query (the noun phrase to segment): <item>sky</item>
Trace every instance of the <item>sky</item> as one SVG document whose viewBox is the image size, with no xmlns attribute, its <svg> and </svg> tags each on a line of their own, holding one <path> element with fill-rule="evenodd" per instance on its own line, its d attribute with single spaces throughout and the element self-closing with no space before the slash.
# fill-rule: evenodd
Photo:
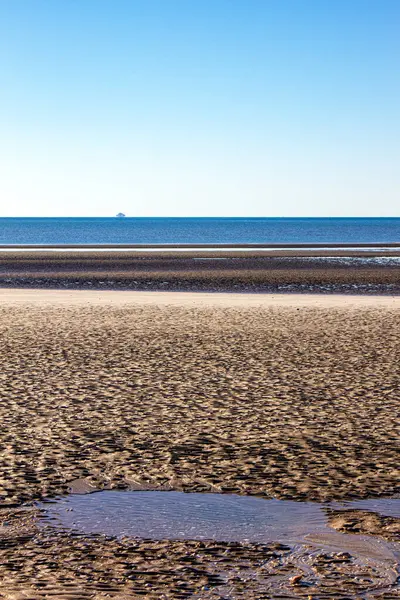
<svg viewBox="0 0 400 600">
<path fill-rule="evenodd" d="M 112 216 L 121 211 L 131 216 L 400 216 L 400 35 L 400 2 L 393 0 L 0 0 L 0 216 Z"/>
</svg>

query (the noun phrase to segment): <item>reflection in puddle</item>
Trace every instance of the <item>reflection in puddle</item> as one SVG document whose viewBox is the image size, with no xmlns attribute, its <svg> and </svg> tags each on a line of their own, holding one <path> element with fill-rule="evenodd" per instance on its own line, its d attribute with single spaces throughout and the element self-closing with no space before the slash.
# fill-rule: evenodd
<svg viewBox="0 0 400 600">
<path fill-rule="evenodd" d="M 240 541 L 255 543 L 279 542 L 293 545 L 306 543 L 329 550 L 347 550 L 359 556 L 383 560 L 395 560 L 396 544 L 368 536 L 334 532 L 328 525 L 326 505 L 290 501 L 268 500 L 256 497 L 214 494 L 146 491 L 136 492 L 105 491 L 87 495 L 72 495 L 57 502 L 43 505 L 47 513 L 46 523 L 50 518 L 53 525 L 87 534 L 103 534 L 120 538 L 125 536 L 155 540 L 214 540 L 223 542 Z M 352 509 L 369 510 L 400 518 L 400 499 L 378 499 L 376 500 L 331 504 L 334 509 Z"/>
<path fill-rule="evenodd" d="M 119 537 L 124 536 L 139 537 L 149 539 L 212 539 L 220 541 L 240 541 L 263 542 L 302 536 L 311 531 L 324 531 L 326 519 L 322 510 L 314 504 L 272 500 L 234 495 L 172 492 L 128 492 L 106 491 L 88 495 L 73 495 L 48 506 L 47 513 L 54 518 L 64 527 L 77 529 L 86 533 L 102 533 Z"/>
<path fill-rule="evenodd" d="M 381 515 L 396 518 L 400 518 L 400 498 L 378 498 L 376 499 L 368 499 L 353 501 L 331 503 L 329 506 L 337 510 L 346 510 L 350 509 L 357 510 L 365 510 L 378 513 Z"/>
<path fill-rule="evenodd" d="M 124 597 L 175 598 L 248 600 L 262 598 L 322 598 L 351 600 L 400 597 L 399 546 L 396 535 L 385 540 L 379 535 L 361 535 L 362 529 L 355 529 L 360 521 L 367 525 L 364 514 L 371 515 L 385 527 L 400 515 L 400 499 L 387 499 L 326 505 L 231 495 L 146 491 L 134 492 L 108 491 L 85 494 L 89 489 L 77 482 L 73 487 L 81 492 L 53 502 L 46 502 L 40 505 L 42 516 L 41 542 L 51 547 L 44 558 L 41 544 L 34 546 L 33 554 L 37 553 L 39 570 L 48 560 L 53 570 L 56 556 L 62 561 L 61 574 L 74 580 L 76 567 L 81 582 L 85 572 L 90 578 L 90 595 L 95 588 L 105 592 L 104 580 L 110 577 L 110 564 L 114 565 L 114 580 L 131 586 Z M 359 533 L 342 533 L 328 526 L 333 517 L 341 519 L 345 513 L 345 522 Z M 103 560 L 105 555 L 107 572 L 105 576 Z"/>
</svg>

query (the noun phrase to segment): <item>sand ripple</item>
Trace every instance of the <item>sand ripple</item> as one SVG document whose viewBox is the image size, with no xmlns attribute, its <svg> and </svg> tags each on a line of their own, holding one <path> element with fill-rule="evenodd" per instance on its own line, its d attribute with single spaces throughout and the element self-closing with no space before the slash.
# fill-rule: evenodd
<svg viewBox="0 0 400 600">
<path fill-rule="evenodd" d="M 297 499 L 320 500 L 387 495 L 399 492 L 400 312 L 393 309 L 241 307 L 119 306 L 27 306 L 0 306 L 0 419 L 0 489 L 2 526 L 0 530 L 0 595 L 9 600 L 49 598 L 276 598 L 354 598 L 399 598 L 395 573 L 361 565 L 343 553 L 291 551 L 282 547 L 192 542 L 147 542 L 76 537 L 61 533 L 37 532 L 24 511 L 20 514 L 12 507 L 27 501 L 67 492 L 72 483 L 81 491 L 104 487 L 122 487 L 231 492 Z"/>
</svg>

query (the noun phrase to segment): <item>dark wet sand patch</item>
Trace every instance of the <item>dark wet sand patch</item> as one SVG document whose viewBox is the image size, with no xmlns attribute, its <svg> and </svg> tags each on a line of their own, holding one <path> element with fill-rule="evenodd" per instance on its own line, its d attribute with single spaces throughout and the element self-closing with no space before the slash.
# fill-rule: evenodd
<svg viewBox="0 0 400 600">
<path fill-rule="evenodd" d="M 372 294 L 381 293 L 398 294 L 400 290 L 400 265 L 392 261 L 383 262 L 382 257 L 400 257 L 399 250 L 366 251 L 348 250 L 299 250 L 294 252 L 276 251 L 267 255 L 255 250 L 250 252 L 225 252 L 221 249 L 217 251 L 184 253 L 174 252 L 69 252 L 0 252 L 0 286 L 80 289 L 78 288 L 151 290 L 283 292 L 364 293 Z M 346 262 L 337 261 L 338 257 L 347 258 Z"/>
</svg>

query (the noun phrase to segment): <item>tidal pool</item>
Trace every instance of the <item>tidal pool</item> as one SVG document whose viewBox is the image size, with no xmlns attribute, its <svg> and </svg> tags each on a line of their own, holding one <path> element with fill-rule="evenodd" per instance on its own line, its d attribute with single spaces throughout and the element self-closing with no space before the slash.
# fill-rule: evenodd
<svg viewBox="0 0 400 600">
<path fill-rule="evenodd" d="M 387 516 L 400 517 L 400 499 L 378 499 L 325 505 L 314 503 L 274 500 L 267 500 L 258 497 L 203 493 L 188 493 L 168 491 L 102 491 L 85 495 L 73 494 L 53 502 L 47 502 L 39 506 L 44 510 L 44 524 L 71 530 L 84 534 L 101 534 L 117 537 L 130 537 L 157 540 L 214 540 L 224 542 L 247 542 L 258 543 L 279 542 L 291 545 L 308 543 L 314 546 L 328 549 L 347 550 L 359 555 L 393 559 L 397 551 L 397 545 L 371 536 L 338 533 L 329 527 L 326 508 L 368 510 Z"/>
<path fill-rule="evenodd" d="M 93 542 L 101 547 L 123 547 L 122 556 L 129 555 L 129 545 L 134 539 L 132 559 L 131 567 L 134 586 L 138 586 L 140 577 L 145 577 L 146 585 L 159 585 L 160 576 L 176 567 L 180 552 L 187 545 L 179 577 L 187 577 L 185 585 L 192 585 L 194 574 L 210 570 L 218 580 L 212 589 L 192 596 L 195 598 L 221 598 L 243 599 L 247 589 L 260 590 L 260 597 L 300 597 L 331 598 L 397 598 L 400 591 L 400 544 L 396 540 L 398 524 L 393 518 L 400 517 L 400 499 L 381 499 L 325 504 L 272 500 L 257 497 L 206 493 L 187 493 L 168 491 L 96 491 L 79 480 L 70 488 L 77 491 L 65 497 L 39 504 L 42 525 L 57 548 L 57 539 L 65 541 L 65 533 L 71 535 L 71 543 L 89 545 Z M 387 523 L 395 527 L 388 536 L 392 542 L 379 536 L 339 532 L 328 525 L 333 516 L 341 515 L 349 510 L 348 522 L 361 522 L 368 512 L 386 528 Z M 149 547 L 161 544 L 161 564 L 154 553 L 149 564 Z M 85 563 L 83 551 L 81 558 L 90 571 L 90 558 Z M 105 539 L 93 538 L 99 534 L 109 536 Z M 254 553 L 263 558 L 252 562 Z M 144 560 L 138 568 L 138 557 Z"/>
</svg>

